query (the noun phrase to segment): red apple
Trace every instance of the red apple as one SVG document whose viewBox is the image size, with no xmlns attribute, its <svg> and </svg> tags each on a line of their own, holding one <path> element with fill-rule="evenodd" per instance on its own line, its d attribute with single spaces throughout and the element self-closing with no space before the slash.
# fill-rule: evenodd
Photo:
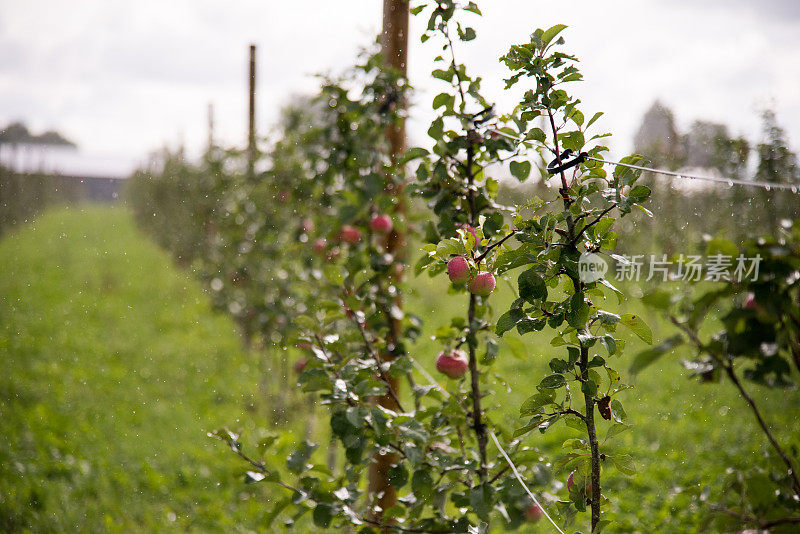
<svg viewBox="0 0 800 534">
<path fill-rule="evenodd" d="M 371 230 L 377 233 L 388 233 L 392 230 L 393 226 L 392 219 L 387 215 L 383 214 L 381 215 L 377 215 L 372 218 L 370 222 L 370 226 Z"/>
<path fill-rule="evenodd" d="M 465 353 L 459 350 L 453 350 L 448 352 L 444 351 L 439 354 L 436 359 L 436 369 L 440 372 L 451 378 L 460 378 L 467 372 L 469 364 L 468 363 L 468 359 Z"/>
<path fill-rule="evenodd" d="M 301 228 L 303 232 L 308 233 L 309 233 L 313 232 L 314 228 L 314 221 L 308 218 L 304 218 L 301 224 Z"/>
<path fill-rule="evenodd" d="M 349 225 L 346 225 L 341 228 L 339 235 L 340 240 L 346 243 L 353 244 L 358 243 L 361 239 L 361 231 L 354 227 Z"/>
<path fill-rule="evenodd" d="M 469 285 L 470 292 L 476 295 L 486 297 L 494 290 L 496 283 L 494 275 L 490 272 L 479 271 L 472 280 Z"/>
<path fill-rule="evenodd" d="M 327 240 L 324 238 L 319 238 L 314 242 L 313 247 L 313 249 L 315 253 L 321 254 L 325 252 L 327 248 Z"/>
<path fill-rule="evenodd" d="M 447 266 L 447 273 L 451 282 L 455 284 L 461 284 L 466 283 L 469 279 L 470 273 L 469 264 L 466 258 L 462 256 L 457 256 L 448 261 Z"/>
<path fill-rule="evenodd" d="M 743 308 L 748 309 L 757 309 L 758 305 L 756 301 L 755 296 L 753 292 L 748 292 L 744 300 L 743 304 Z"/>
<path fill-rule="evenodd" d="M 532 522 L 537 522 L 543 517 L 544 513 L 542 509 L 538 504 L 534 503 L 525 509 L 525 514 L 527 521 Z"/>
</svg>

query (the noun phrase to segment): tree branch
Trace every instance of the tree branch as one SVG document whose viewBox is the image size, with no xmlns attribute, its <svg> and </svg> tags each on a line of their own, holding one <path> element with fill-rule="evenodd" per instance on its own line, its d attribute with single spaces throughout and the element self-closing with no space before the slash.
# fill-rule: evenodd
<svg viewBox="0 0 800 534">
<path fill-rule="evenodd" d="M 694 344 L 697 349 L 709 355 L 725 370 L 726 374 L 730 380 L 737 389 L 742 397 L 751 409 L 759 425 L 773 447 L 787 467 L 789 473 L 793 480 L 793 490 L 797 496 L 800 496 L 800 480 L 791 459 L 788 455 L 778 443 L 762 415 L 754 400 L 748 393 L 738 378 L 731 362 L 727 359 L 707 347 L 693 330 L 678 321 L 676 317 L 670 316 L 671 322 L 687 335 Z"/>
</svg>

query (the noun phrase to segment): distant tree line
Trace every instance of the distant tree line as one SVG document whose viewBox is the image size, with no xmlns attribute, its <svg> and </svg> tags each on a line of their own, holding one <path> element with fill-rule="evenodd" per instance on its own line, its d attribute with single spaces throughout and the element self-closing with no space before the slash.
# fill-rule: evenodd
<svg viewBox="0 0 800 534">
<path fill-rule="evenodd" d="M 627 244 L 638 247 L 637 253 L 655 251 L 669 254 L 692 253 L 688 243 L 699 244 L 704 236 L 723 235 L 737 242 L 756 234 L 773 234 L 781 224 L 800 216 L 800 197 L 790 191 L 762 189 L 744 186 L 729 186 L 664 177 L 647 173 L 642 179 L 653 189 L 655 201 L 650 206 L 654 214 L 650 224 L 635 223 L 641 228 L 631 228 L 640 238 Z M 800 184 L 800 168 L 796 154 L 790 149 L 785 130 L 779 125 L 774 110 L 765 110 L 762 114 L 762 131 L 759 140 L 731 136 L 727 125 L 701 120 L 695 120 L 686 132 L 679 132 L 671 109 L 656 101 L 645 114 L 634 138 L 634 151 L 645 156 L 652 167 L 741 180 L 754 180 L 785 184 Z"/>
<path fill-rule="evenodd" d="M 69 140 L 57 131 L 51 130 L 46 131 L 38 135 L 33 135 L 24 123 L 18 122 L 14 122 L 9 124 L 0 131 L 0 144 L 14 145 L 17 144 L 36 144 L 71 147 L 74 148 L 78 146 L 75 143 Z"/>
</svg>

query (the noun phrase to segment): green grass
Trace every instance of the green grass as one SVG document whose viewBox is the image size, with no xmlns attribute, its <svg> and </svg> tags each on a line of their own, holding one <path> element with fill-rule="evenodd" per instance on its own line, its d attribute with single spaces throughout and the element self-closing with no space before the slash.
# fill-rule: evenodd
<svg viewBox="0 0 800 534">
<path fill-rule="evenodd" d="M 268 484 L 243 485 L 244 463 L 204 433 L 224 425 L 246 430 L 246 447 L 271 425 L 258 395 L 259 367 L 256 357 L 243 351 L 231 320 L 212 311 L 198 283 L 134 228 L 129 213 L 121 209 L 87 208 L 49 212 L 0 243 L 0 531 L 236 531 L 261 530 L 274 497 L 285 497 L 284 490 Z M 608 510 L 621 532 L 699 532 L 698 523 L 708 511 L 696 496 L 707 488 L 709 502 L 718 498 L 726 468 L 761 464 L 766 443 L 742 400 L 730 386 L 702 385 L 687 379 L 678 361 L 689 354 L 680 351 L 665 357 L 632 381 L 636 388 L 621 395 L 634 428 L 612 443 L 606 453 L 625 452 L 635 457 L 639 473 L 633 478 L 620 477 L 613 468 L 605 470 L 605 491 L 611 500 Z M 516 416 L 519 404 L 532 393 L 559 350 L 549 346 L 550 335 L 529 335 L 524 338 L 528 355 L 520 360 L 504 349 L 492 370 L 510 379 L 507 388 L 497 386 L 486 400 L 492 419 L 523 423 Z M 413 281 L 407 305 L 425 318 L 425 335 L 413 349 L 413 356 L 430 369 L 439 347 L 428 338 L 446 316 L 466 309 L 466 296 L 449 294 L 443 277 L 432 280 L 425 275 Z M 796 427 L 798 391 L 766 391 L 750 385 L 782 442 L 799 444 Z M 560 425 L 544 435 L 534 432 L 524 437 L 524 445 L 540 451 L 544 464 L 558 457 L 561 441 L 578 433 Z M 297 409 L 289 433 L 278 440 L 277 449 L 285 453 L 308 423 Z M 632 339 L 626 355 L 611 362 L 624 372 L 641 344 Z M 658 339 L 671 333 L 657 318 L 649 318 Z M 505 290 L 492 299 L 499 315 L 510 295 Z M 315 433 L 324 444 L 326 424 L 320 412 Z M 627 311 L 646 313 L 635 298 L 623 305 Z M 551 532 L 543 523 L 529 530 Z M 324 463 L 324 445 L 315 460 Z M 302 520 L 295 530 L 310 530 Z"/>
<path fill-rule="evenodd" d="M 234 525 L 253 525 L 260 507 L 241 488 L 240 463 L 204 434 L 223 424 L 234 424 L 253 401 L 257 380 L 254 364 L 243 350 L 229 318 L 213 313 L 196 280 L 174 268 L 167 256 L 135 229 L 128 213 L 120 209 L 87 207 L 49 212 L 0 243 L 0 530 L 47 532 L 83 531 L 235 530 Z"/>
</svg>

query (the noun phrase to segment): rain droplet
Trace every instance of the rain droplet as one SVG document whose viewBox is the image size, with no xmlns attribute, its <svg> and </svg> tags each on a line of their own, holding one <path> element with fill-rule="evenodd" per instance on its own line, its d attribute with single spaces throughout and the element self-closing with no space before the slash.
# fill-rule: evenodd
<svg viewBox="0 0 800 534">
<path fill-rule="evenodd" d="M 728 179 L 727 184 L 729 188 L 733 186 L 734 184 L 735 183 L 731 180 L 729 180 Z"/>
<path fill-rule="evenodd" d="M 791 192 L 795 194 L 799 193 L 798 192 L 798 187 L 796 186 L 792 186 L 791 188 Z"/>
<path fill-rule="evenodd" d="M 765 187 L 766 191 L 771 191 L 771 187 L 770 185 L 766 185 Z"/>
</svg>

